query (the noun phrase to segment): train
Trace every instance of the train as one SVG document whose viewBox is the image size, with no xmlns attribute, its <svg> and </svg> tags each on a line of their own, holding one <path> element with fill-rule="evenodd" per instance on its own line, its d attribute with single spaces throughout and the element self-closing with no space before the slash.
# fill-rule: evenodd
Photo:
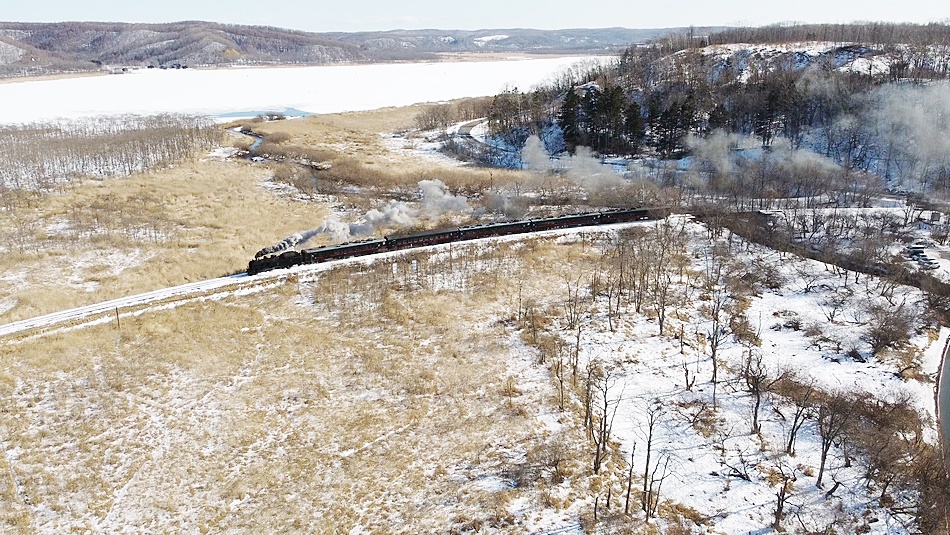
<svg viewBox="0 0 950 535">
<path fill-rule="evenodd" d="M 292 250 L 252 259 L 248 264 L 247 275 L 254 275 L 270 270 L 286 268 L 299 265 L 320 263 L 333 260 L 369 255 L 381 252 L 395 251 L 425 246 L 516 234 L 524 234 L 548 230 L 629 222 L 662 218 L 669 214 L 668 210 L 653 208 L 641 208 L 604 211 L 495 223 L 482 225 L 445 228 L 325 246 L 300 250 Z"/>
</svg>

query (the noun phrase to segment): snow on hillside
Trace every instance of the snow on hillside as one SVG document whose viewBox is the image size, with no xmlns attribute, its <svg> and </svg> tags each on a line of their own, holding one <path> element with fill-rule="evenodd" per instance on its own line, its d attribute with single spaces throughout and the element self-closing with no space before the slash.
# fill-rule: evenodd
<svg viewBox="0 0 950 535">
<path fill-rule="evenodd" d="M 483 46 L 490 42 L 504 40 L 510 37 L 507 35 L 489 35 L 491 36 L 486 36 L 473 39 L 477 46 Z"/>
<path fill-rule="evenodd" d="M 739 43 L 707 46 L 701 50 L 702 55 L 720 62 L 719 74 L 723 74 L 729 70 L 737 74 L 740 81 L 746 81 L 751 74 L 753 68 L 761 68 L 780 63 L 789 64 L 796 69 L 802 69 L 822 63 L 834 69 L 864 74 L 881 75 L 888 73 L 892 62 L 899 61 L 898 57 L 884 54 L 866 47 L 844 45 L 840 43 L 826 42 L 800 42 L 780 44 L 755 44 Z"/>
<path fill-rule="evenodd" d="M 21 59 L 25 52 L 23 49 L 0 40 L 0 65 L 11 63 L 18 61 Z"/>
<path fill-rule="evenodd" d="M 526 90 L 576 62 L 603 58 L 562 57 L 555 58 L 476 62 L 448 62 L 280 68 L 242 68 L 211 70 L 188 69 L 176 70 L 143 69 L 120 75 L 0 84 L 0 124 L 18 123 L 102 115 L 178 113 L 215 115 L 242 112 L 252 115 L 269 111 L 299 110 L 308 113 L 335 113 L 496 94 L 506 86 L 517 87 Z"/>
</svg>

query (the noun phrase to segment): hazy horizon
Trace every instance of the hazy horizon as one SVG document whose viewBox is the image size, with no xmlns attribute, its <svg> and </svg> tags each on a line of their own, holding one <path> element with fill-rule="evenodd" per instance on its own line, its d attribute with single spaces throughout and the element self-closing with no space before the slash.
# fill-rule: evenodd
<svg viewBox="0 0 950 535">
<path fill-rule="evenodd" d="M 617 0 L 590 0 L 581 11 L 569 0 L 532 1 L 515 3 L 498 0 L 484 0 L 475 6 L 446 4 L 432 0 L 415 1 L 408 5 L 372 0 L 357 0 L 344 3 L 324 1 L 284 0 L 272 2 L 263 10 L 258 2 L 242 0 L 196 2 L 173 0 L 154 5 L 105 0 L 51 1 L 38 0 L 6 6 L 2 16 L 5 22 L 98 22 L 161 23 L 195 21 L 268 26 L 322 33 L 427 29 L 466 30 L 517 28 L 547 30 L 602 28 L 658 29 L 691 26 L 757 26 L 789 22 L 812 23 L 846 23 L 860 21 L 924 23 L 950 21 L 950 7 L 935 8 L 930 1 L 911 0 L 898 4 L 877 0 L 863 3 L 859 8 L 849 5 L 806 0 L 793 4 L 767 4 L 750 0 L 736 0 L 725 5 L 693 0 L 670 4 Z"/>
</svg>

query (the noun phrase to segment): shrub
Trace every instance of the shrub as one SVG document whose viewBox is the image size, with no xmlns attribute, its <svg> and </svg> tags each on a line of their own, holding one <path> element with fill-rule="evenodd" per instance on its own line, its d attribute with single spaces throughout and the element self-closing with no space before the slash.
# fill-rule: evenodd
<svg viewBox="0 0 950 535">
<path fill-rule="evenodd" d="M 902 306 L 892 308 L 875 305 L 869 308 L 868 312 L 869 316 L 868 331 L 865 337 L 871 346 L 873 354 L 877 355 L 882 350 L 889 347 L 895 347 L 908 341 L 913 328 L 914 314 L 908 307 Z"/>
</svg>

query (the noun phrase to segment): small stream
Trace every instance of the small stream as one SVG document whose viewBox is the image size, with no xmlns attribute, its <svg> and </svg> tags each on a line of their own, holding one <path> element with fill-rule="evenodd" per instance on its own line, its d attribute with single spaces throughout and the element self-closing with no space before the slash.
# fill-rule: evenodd
<svg viewBox="0 0 950 535">
<path fill-rule="evenodd" d="M 245 134 L 248 135 L 252 135 L 255 139 L 251 146 L 249 147 L 248 151 L 252 154 L 260 147 L 264 140 L 263 136 L 252 134 Z"/>
<path fill-rule="evenodd" d="M 230 128 L 229 130 L 239 135 L 249 136 L 255 139 L 248 149 L 248 158 L 250 158 L 262 144 L 264 140 L 264 136 L 248 130 L 244 130 L 241 126 Z"/>
</svg>

